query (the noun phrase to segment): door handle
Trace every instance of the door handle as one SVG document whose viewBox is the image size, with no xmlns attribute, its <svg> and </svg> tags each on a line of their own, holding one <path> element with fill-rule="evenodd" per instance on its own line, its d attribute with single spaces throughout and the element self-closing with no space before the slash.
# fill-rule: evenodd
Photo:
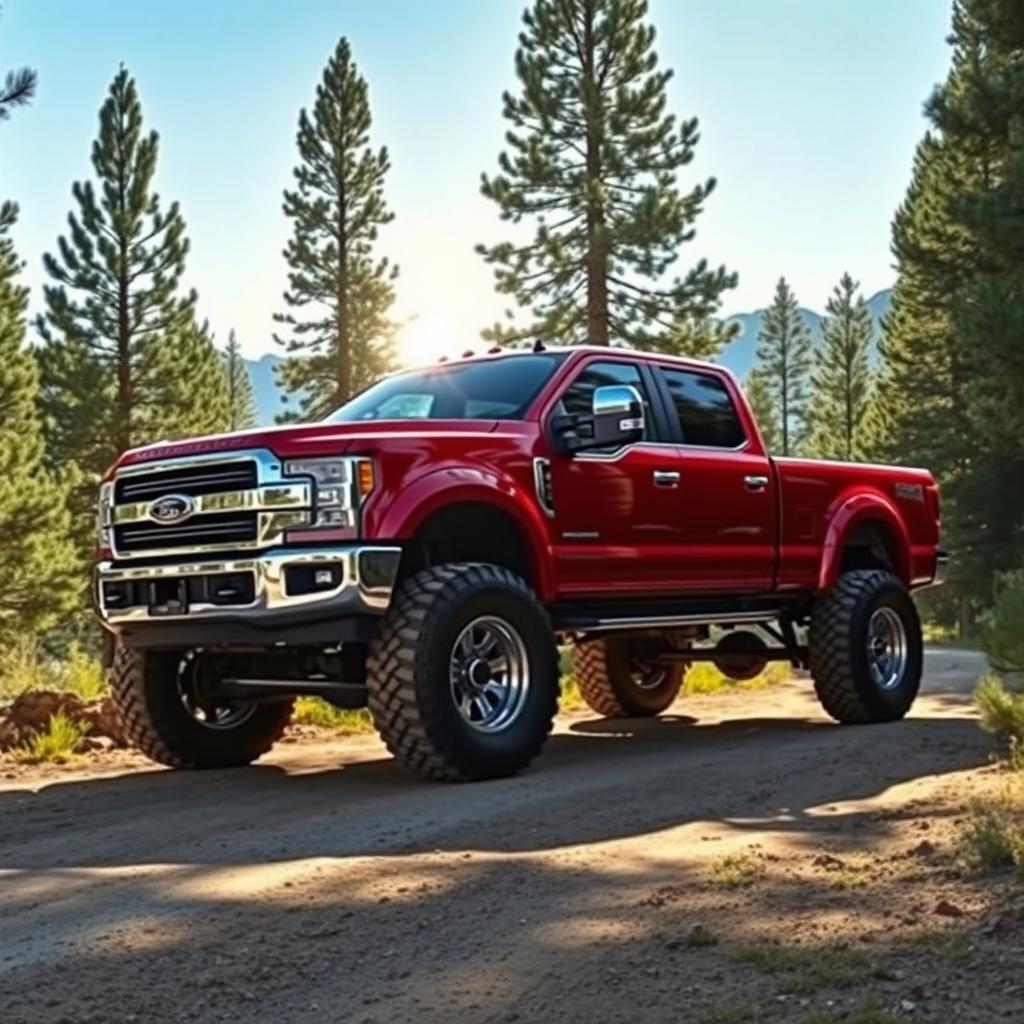
<svg viewBox="0 0 1024 1024">
<path fill-rule="evenodd" d="M 654 484 L 659 487 L 673 488 L 678 486 L 681 478 L 680 471 L 662 470 L 654 470 L 652 476 Z"/>
<path fill-rule="evenodd" d="M 759 475 L 749 475 L 744 477 L 744 483 L 747 489 L 751 491 L 763 491 L 768 487 L 769 479 L 767 476 Z"/>
</svg>

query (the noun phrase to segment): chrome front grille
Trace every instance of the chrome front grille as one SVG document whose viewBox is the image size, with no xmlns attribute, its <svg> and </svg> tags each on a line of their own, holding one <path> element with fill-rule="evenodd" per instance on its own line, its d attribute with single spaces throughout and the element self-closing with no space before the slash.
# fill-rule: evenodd
<svg viewBox="0 0 1024 1024">
<path fill-rule="evenodd" d="M 110 543 L 115 560 L 192 553 L 248 551 L 284 543 L 287 530 L 311 526 L 314 514 L 313 483 L 306 478 L 284 477 L 282 463 L 271 453 L 260 449 L 226 458 L 224 453 L 133 465 L 120 469 L 112 483 L 109 513 Z M 177 508 L 177 519 L 159 515 L 168 502 Z"/>
<path fill-rule="evenodd" d="M 245 512 L 208 515 L 179 525 L 165 525 L 147 522 L 125 524 L 114 528 L 115 549 L 120 553 L 130 553 L 154 548 L 165 549 L 176 549 L 198 545 L 223 544 L 236 547 L 238 543 L 256 541 L 258 534 L 258 512 Z"/>
<path fill-rule="evenodd" d="M 154 500 L 172 492 L 195 496 L 256 488 L 258 484 L 257 464 L 253 461 L 210 466 L 209 468 L 197 467 L 166 470 L 140 476 L 129 476 L 118 478 L 115 485 L 114 498 L 116 503 L 127 503 Z"/>
</svg>

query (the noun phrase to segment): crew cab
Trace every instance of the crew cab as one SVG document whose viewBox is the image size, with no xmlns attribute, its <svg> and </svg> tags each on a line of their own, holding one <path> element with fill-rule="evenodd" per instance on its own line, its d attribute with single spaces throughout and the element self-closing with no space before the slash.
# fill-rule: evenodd
<svg viewBox="0 0 1024 1024">
<path fill-rule="evenodd" d="M 916 698 L 922 670 L 921 629 L 909 591 L 936 582 L 941 566 L 938 487 L 926 470 L 771 457 L 735 378 L 718 365 L 609 347 L 543 348 L 493 351 L 387 376 L 323 421 L 157 444 L 123 453 L 101 483 L 96 598 L 99 616 L 112 638 L 111 685 L 127 734 L 152 759 L 181 768 L 247 764 L 269 749 L 286 727 L 296 695 L 313 693 L 344 707 L 366 707 L 391 752 L 429 779 L 466 780 L 508 775 L 522 769 L 540 750 L 551 728 L 559 693 L 558 644 L 571 644 L 580 691 L 594 712 L 608 716 L 656 715 L 673 703 L 689 663 L 709 659 L 734 678 L 753 676 L 772 658 L 808 668 L 824 710 L 843 724 L 900 719 Z"/>
</svg>

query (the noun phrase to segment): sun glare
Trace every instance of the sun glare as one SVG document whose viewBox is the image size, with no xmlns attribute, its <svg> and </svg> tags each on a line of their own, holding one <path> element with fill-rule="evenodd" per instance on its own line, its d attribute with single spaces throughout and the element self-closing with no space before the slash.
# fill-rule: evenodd
<svg viewBox="0 0 1024 1024">
<path fill-rule="evenodd" d="M 400 330 L 398 352 L 403 365 L 413 366 L 434 362 L 443 355 L 452 356 L 459 355 L 467 346 L 465 338 L 460 337 L 460 332 L 452 319 L 442 313 L 430 312 L 414 317 L 407 321 Z"/>
</svg>

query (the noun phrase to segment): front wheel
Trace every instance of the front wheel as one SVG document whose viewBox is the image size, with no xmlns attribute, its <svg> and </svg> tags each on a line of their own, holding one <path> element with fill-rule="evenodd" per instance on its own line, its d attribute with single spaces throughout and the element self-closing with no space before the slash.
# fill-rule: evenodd
<svg viewBox="0 0 1024 1024">
<path fill-rule="evenodd" d="M 113 701 L 127 740 L 153 761 L 175 768 L 203 768 L 241 766 L 251 763 L 267 752 L 282 735 L 290 720 L 293 701 L 285 700 L 261 703 L 219 700 L 215 695 L 217 681 L 230 673 L 228 659 L 199 652 L 142 651 L 118 645 L 114 652 L 110 678 Z"/>
<path fill-rule="evenodd" d="M 591 710 L 605 717 L 616 718 L 656 716 L 668 708 L 678 695 L 687 666 L 682 660 L 666 660 L 661 643 L 643 638 L 609 637 L 577 643 L 573 652 L 573 667 L 580 693 Z"/>
<path fill-rule="evenodd" d="M 524 581 L 505 568 L 482 563 L 456 563 L 424 569 L 401 584 L 371 646 L 367 663 L 368 701 L 374 723 L 389 750 L 404 764 L 426 778 L 447 781 L 466 781 L 507 776 L 520 771 L 539 753 L 552 726 L 558 695 L 557 651 L 547 613 Z"/>
<path fill-rule="evenodd" d="M 832 592 L 818 599 L 812 609 L 809 660 L 817 696 L 828 714 L 843 724 L 882 722 L 900 719 L 908 712 L 919 690 L 923 659 L 923 644 L 919 617 L 907 589 L 897 577 L 883 570 L 858 570 L 843 574 Z"/>
</svg>

